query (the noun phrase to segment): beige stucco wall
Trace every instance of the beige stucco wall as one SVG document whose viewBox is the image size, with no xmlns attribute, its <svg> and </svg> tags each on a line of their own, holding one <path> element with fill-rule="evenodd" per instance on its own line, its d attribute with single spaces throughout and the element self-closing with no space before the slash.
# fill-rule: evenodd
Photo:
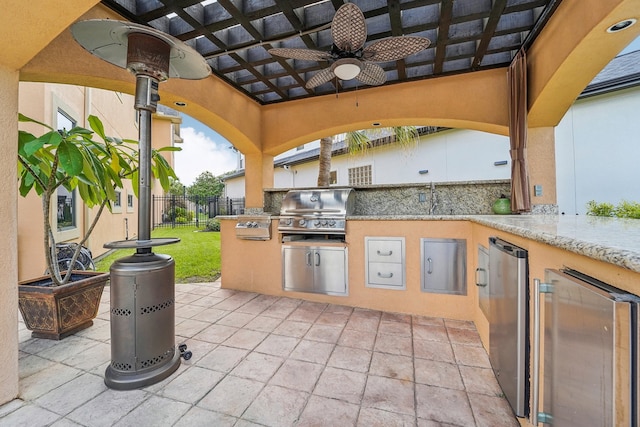
<svg viewBox="0 0 640 427">
<path fill-rule="evenodd" d="M 0 404 L 9 401 L 18 394 L 18 351 L 17 312 L 18 301 L 17 282 L 18 275 L 17 238 L 17 186 L 11 185 L 16 179 L 17 167 L 15 161 L 6 161 L 0 171 L 0 182 L 6 183 L 0 188 L 0 228 L 2 235 L 2 245 L 0 245 L 0 344 Z M 7 153 L 17 153 L 17 147 L 18 127 L 17 123 L 18 97 L 18 72 L 10 69 L 0 64 L 0 98 L 3 106 L 0 110 L 0 148 Z"/>
</svg>

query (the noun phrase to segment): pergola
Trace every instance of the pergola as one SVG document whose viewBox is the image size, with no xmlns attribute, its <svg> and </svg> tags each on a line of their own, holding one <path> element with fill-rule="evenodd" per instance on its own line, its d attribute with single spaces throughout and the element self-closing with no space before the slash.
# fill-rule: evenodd
<svg viewBox="0 0 640 427">
<path fill-rule="evenodd" d="M 4 0 L 0 5 L 5 20 L 0 32 L 3 48 L 0 58 L 0 90 L 4 107 L 0 111 L 0 142 L 9 160 L 0 171 L 0 176 L 6 184 L 0 192 L 0 223 L 5 237 L 0 254 L 0 337 L 3 343 L 0 353 L 0 403 L 11 399 L 18 393 L 17 354 L 17 213 L 16 165 L 12 160 L 17 148 L 18 81 L 69 83 L 133 93 L 136 81 L 128 72 L 92 56 L 75 42 L 68 27 L 78 19 L 116 19 L 148 24 L 187 42 L 205 56 L 215 73 L 202 81 L 171 80 L 160 85 L 161 102 L 196 118 L 224 136 L 246 156 L 246 206 L 262 207 L 262 190 L 273 185 L 273 156 L 311 140 L 349 130 L 369 128 L 375 121 L 383 126 L 411 125 L 465 128 L 505 135 L 509 134 L 507 67 L 518 50 L 526 51 L 529 181 L 547 189 L 534 204 L 555 204 L 554 128 L 586 85 L 615 55 L 640 34 L 640 24 L 619 32 L 607 32 L 613 24 L 630 19 L 640 19 L 640 0 L 355 0 L 366 16 L 370 42 L 389 36 L 422 35 L 432 40 L 430 49 L 404 60 L 382 64 L 389 82 L 379 87 L 355 87 L 354 82 L 330 82 L 313 90 L 304 89 L 304 82 L 327 64 L 274 58 L 265 51 L 270 47 L 306 47 L 323 50 L 330 46 L 326 26 L 343 1 L 223 0 L 202 2 L 194 0 L 81 0 L 63 2 Z"/>
</svg>

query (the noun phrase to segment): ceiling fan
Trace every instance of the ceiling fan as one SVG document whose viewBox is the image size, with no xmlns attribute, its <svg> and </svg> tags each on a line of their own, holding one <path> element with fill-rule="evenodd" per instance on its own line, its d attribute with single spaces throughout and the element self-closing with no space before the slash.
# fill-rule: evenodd
<svg viewBox="0 0 640 427">
<path fill-rule="evenodd" d="M 397 61 L 427 48 L 431 42 L 428 38 L 413 36 L 397 36 L 381 40 L 364 47 L 367 36 L 365 17 L 359 7 L 353 3 L 346 3 L 338 9 L 331 23 L 331 29 L 333 44 L 330 52 L 309 49 L 289 48 L 273 48 L 268 50 L 269 54 L 292 59 L 331 62 L 331 66 L 320 71 L 307 81 L 305 87 L 310 89 L 330 81 L 336 77 L 342 80 L 350 80 L 354 78 L 366 85 L 383 85 L 386 81 L 386 75 L 382 67 L 373 63 L 378 62 Z"/>
</svg>

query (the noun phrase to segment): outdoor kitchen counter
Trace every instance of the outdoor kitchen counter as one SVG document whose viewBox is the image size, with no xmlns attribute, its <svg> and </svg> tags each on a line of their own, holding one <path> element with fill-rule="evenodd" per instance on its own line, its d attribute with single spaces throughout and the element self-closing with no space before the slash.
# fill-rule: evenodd
<svg viewBox="0 0 640 427">
<path fill-rule="evenodd" d="M 585 216 L 533 215 L 487 215 L 379 216 L 373 216 L 348 216 L 348 221 L 450 221 L 468 221 L 506 232 L 594 259 L 622 267 L 640 274 L 640 220 Z"/>
</svg>

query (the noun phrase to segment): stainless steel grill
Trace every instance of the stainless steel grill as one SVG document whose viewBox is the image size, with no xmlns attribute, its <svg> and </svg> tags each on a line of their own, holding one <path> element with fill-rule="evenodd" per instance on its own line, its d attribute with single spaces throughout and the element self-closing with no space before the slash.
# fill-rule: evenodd
<svg viewBox="0 0 640 427">
<path fill-rule="evenodd" d="M 282 203 L 278 229 L 285 237 L 297 234 L 323 234 L 337 236 L 344 236 L 346 232 L 346 217 L 353 213 L 355 201 L 355 193 L 353 189 L 347 188 L 345 189 L 324 189 L 290 190 L 285 196 Z"/>
</svg>

